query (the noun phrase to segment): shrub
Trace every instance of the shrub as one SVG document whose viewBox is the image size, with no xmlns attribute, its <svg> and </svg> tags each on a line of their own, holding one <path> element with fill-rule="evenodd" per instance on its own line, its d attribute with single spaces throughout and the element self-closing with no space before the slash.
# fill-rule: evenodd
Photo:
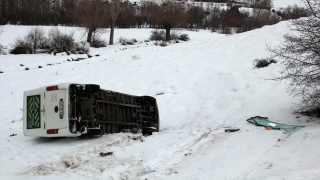
<svg viewBox="0 0 320 180">
<path fill-rule="evenodd" d="M 20 46 L 16 46 L 18 47 L 13 47 L 15 48 L 11 50 L 10 53 L 13 54 L 30 54 L 31 50 L 26 47 Z"/>
<path fill-rule="evenodd" d="M 130 39 L 132 40 L 128 42 L 132 43 L 129 45 L 132 45 L 138 42 L 137 40 L 133 38 L 134 39 Z"/>
<path fill-rule="evenodd" d="M 155 31 L 151 31 L 151 37 L 148 39 L 152 40 L 159 41 L 164 41 L 166 39 L 166 35 L 164 30 L 153 30 Z M 178 35 L 180 34 L 176 32 L 172 32 L 170 35 L 170 39 L 173 40 L 177 40 L 188 41 L 189 39 L 189 38 L 188 34 L 184 34 Z"/>
<path fill-rule="evenodd" d="M 12 54 L 30 54 L 32 53 L 32 49 L 30 44 L 28 43 L 26 39 L 21 39 L 23 38 L 20 37 L 16 38 L 14 45 L 14 48 L 9 52 Z"/>
<path fill-rule="evenodd" d="M 101 39 L 101 35 L 105 33 L 105 31 L 101 29 L 97 30 L 96 30 L 93 35 L 92 38 L 92 40 L 90 44 L 91 47 L 99 48 L 102 47 L 106 47 L 107 44 L 105 40 Z"/>
<path fill-rule="evenodd" d="M 127 42 L 126 38 L 122 37 L 119 38 L 119 43 L 122 45 L 126 45 L 126 40 Z"/>
<path fill-rule="evenodd" d="M 313 107 L 309 108 L 305 108 L 307 109 L 301 111 L 297 111 L 297 112 L 307 116 L 313 116 L 320 117 L 320 107 Z"/>
<path fill-rule="evenodd" d="M 75 50 L 71 51 L 72 53 L 77 54 L 87 54 L 89 51 L 89 46 L 90 46 L 88 42 L 81 42 L 79 43 L 75 43 Z"/>
<path fill-rule="evenodd" d="M 54 52 L 52 51 L 59 52 L 65 52 L 69 51 L 74 52 L 75 50 L 75 44 L 73 36 L 74 33 L 73 32 L 69 34 L 63 34 L 57 27 L 53 28 L 49 31 L 49 36 L 48 40 L 50 48 L 50 52 Z"/>
<path fill-rule="evenodd" d="M 167 41 L 162 41 L 159 45 L 163 47 L 167 46 Z"/>
<path fill-rule="evenodd" d="M 119 39 L 119 43 L 122 45 L 133 45 L 137 42 L 139 42 L 135 39 L 133 39 L 129 40 L 125 38 L 121 37 Z"/>
<path fill-rule="evenodd" d="M 132 41 L 128 41 L 127 44 L 130 45 L 134 45 L 134 42 Z"/>
<path fill-rule="evenodd" d="M 33 27 L 35 28 L 30 28 L 32 29 L 28 31 L 27 35 L 22 38 L 20 37 L 16 38 L 14 46 L 14 49 L 9 53 L 14 54 L 34 54 L 38 52 L 38 51 L 41 47 L 45 47 L 45 43 L 47 42 L 47 38 L 46 40 L 45 35 L 44 29 L 43 29 L 39 27 Z"/>
<path fill-rule="evenodd" d="M 151 30 L 151 35 L 149 39 L 151 40 L 158 41 L 165 40 L 165 37 L 166 35 L 164 30 L 153 30 L 152 32 Z"/>
<path fill-rule="evenodd" d="M 189 34 L 182 34 L 179 36 L 179 40 L 186 41 L 190 40 L 189 36 L 187 35 Z"/>
<path fill-rule="evenodd" d="M 91 45 L 90 43 L 91 47 L 98 48 L 102 47 L 106 47 L 106 42 L 103 40 L 99 38 L 94 38 L 91 43 Z"/>
<path fill-rule="evenodd" d="M 258 59 L 254 60 L 254 66 L 257 68 L 261 68 L 266 67 L 270 64 L 272 63 L 276 63 L 277 61 L 272 59 L 268 59 L 268 58 L 266 59 Z"/>
<path fill-rule="evenodd" d="M 174 32 L 171 32 L 170 36 L 170 40 L 175 40 L 179 39 L 179 34 L 177 32 L 173 31 Z"/>
</svg>

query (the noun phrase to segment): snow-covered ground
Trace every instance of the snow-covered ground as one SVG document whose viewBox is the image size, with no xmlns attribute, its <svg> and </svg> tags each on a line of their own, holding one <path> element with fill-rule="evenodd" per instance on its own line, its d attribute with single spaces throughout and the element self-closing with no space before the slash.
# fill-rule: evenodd
<svg viewBox="0 0 320 180">
<path fill-rule="evenodd" d="M 294 114 L 295 100 L 287 94 L 285 82 L 277 82 L 266 80 L 279 71 L 279 64 L 272 64 L 268 67 L 260 69 L 253 68 L 253 61 L 257 58 L 267 57 L 266 44 L 273 47 L 280 44 L 284 34 L 291 31 L 287 26 L 289 22 L 282 22 L 272 26 L 267 26 L 253 31 L 227 36 L 202 30 L 198 32 L 186 31 L 180 32 L 189 34 L 191 41 L 172 44 L 166 47 L 155 46 L 153 42 L 144 42 L 150 35 L 151 29 L 115 29 L 115 41 L 121 37 L 138 39 L 139 43 L 132 46 L 115 45 L 97 49 L 91 48 L 90 53 L 94 57 L 80 61 L 66 61 L 86 55 L 73 55 L 59 54 L 55 56 L 47 54 L 27 55 L 0 55 L 0 80 L 0 179 L 125 179 L 167 179 L 218 180 L 233 179 L 237 180 L 248 179 L 289 180 L 320 179 L 320 122 L 318 118 L 307 117 Z M 147 137 L 138 134 L 122 133 L 105 135 L 99 138 L 42 138 L 24 137 L 22 130 L 21 112 L 23 91 L 59 82 L 98 83 L 102 88 L 137 95 L 149 95 L 157 98 L 160 114 L 160 132 Z M 266 117 L 275 122 L 306 126 L 293 133 L 287 133 L 281 130 L 270 130 L 247 123 L 246 119 L 257 115 Z M 9 49 L 18 35 L 22 36 L 31 27 L 6 25 L 0 39 L 0 43 Z M 76 40 L 82 37 L 77 28 L 59 27 L 63 31 L 75 31 Z M 239 132 L 227 133 L 224 130 L 230 128 L 240 128 Z M 99 157 L 100 152 L 113 152 L 113 156 Z M 108 39 L 108 32 L 102 37 Z M 10 137 L 13 133 L 18 135 Z M 30 70 L 26 71 L 27 66 Z"/>
</svg>

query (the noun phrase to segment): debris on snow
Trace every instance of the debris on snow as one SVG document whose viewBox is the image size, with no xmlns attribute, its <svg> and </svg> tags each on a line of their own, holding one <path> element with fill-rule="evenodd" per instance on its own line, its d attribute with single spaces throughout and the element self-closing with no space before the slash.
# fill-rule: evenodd
<svg viewBox="0 0 320 180">
<path fill-rule="evenodd" d="M 227 133 L 239 131 L 241 129 L 225 129 L 225 133 L 226 131 Z"/>
<path fill-rule="evenodd" d="M 100 155 L 102 157 L 104 157 L 108 156 L 113 155 L 113 152 L 109 152 L 105 153 L 101 152 Z"/>
</svg>

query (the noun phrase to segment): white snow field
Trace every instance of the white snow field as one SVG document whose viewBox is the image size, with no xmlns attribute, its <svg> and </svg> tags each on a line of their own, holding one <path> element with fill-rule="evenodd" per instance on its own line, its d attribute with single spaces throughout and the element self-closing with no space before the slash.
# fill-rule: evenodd
<svg viewBox="0 0 320 180">
<path fill-rule="evenodd" d="M 181 180 L 258 180 L 262 179 L 273 180 L 320 180 L 320 118 L 302 116 L 294 113 L 296 100 L 286 93 L 286 82 L 277 82 L 266 79 L 279 72 L 279 62 L 262 69 L 253 68 L 254 59 L 268 57 L 269 53 L 266 49 L 266 44 L 272 47 L 280 44 L 284 34 L 291 32 L 288 26 L 289 21 L 284 21 L 272 26 L 268 26 L 252 31 L 227 36 L 204 30 L 196 31 L 178 31 L 189 34 L 190 41 L 171 44 L 166 47 L 155 46 L 153 42 L 144 42 L 150 35 L 151 29 L 115 29 L 116 42 L 120 36 L 127 38 L 135 38 L 140 42 L 131 46 L 123 46 L 119 44 L 98 49 L 90 48 L 90 54 L 94 56 L 90 59 L 85 55 L 47 54 L 25 55 L 0 55 L 0 99 L 0 179 L 31 179 L 86 179 Z M 147 137 L 138 134 L 124 133 L 110 134 L 99 137 L 57 138 L 37 138 L 24 136 L 22 129 L 22 97 L 25 90 L 61 82 L 69 82 L 99 84 L 101 88 L 136 95 L 150 95 L 157 99 L 160 115 L 160 132 Z M 250 124 L 245 120 L 254 116 L 268 117 L 270 121 L 294 125 L 306 126 L 290 134 L 281 130 L 270 130 Z M 18 35 L 23 36 L 31 26 L 19 26 L 5 25 L 0 41 L 7 52 Z M 63 31 L 75 30 L 75 38 L 79 41 L 80 34 L 77 28 L 58 27 Z M 224 129 L 241 128 L 238 132 L 226 133 Z M 112 156 L 101 157 L 99 152 L 113 152 Z M 66 61 L 79 57 L 88 58 L 81 61 Z M 109 32 L 102 37 L 108 39 Z M 51 27 L 43 27 L 48 31 Z"/>
</svg>

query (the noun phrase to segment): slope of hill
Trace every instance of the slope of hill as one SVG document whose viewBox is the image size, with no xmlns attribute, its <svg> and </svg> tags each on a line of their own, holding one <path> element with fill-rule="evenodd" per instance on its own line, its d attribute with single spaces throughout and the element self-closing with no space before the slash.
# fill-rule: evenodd
<svg viewBox="0 0 320 180">
<path fill-rule="evenodd" d="M 132 46 L 115 45 L 97 49 L 90 48 L 92 58 L 79 61 L 66 61 L 70 59 L 84 56 L 60 54 L 56 56 L 47 54 L 27 55 L 0 55 L 0 68 L 5 73 L 0 74 L 0 144 L 0 174 L 3 179 L 161 179 L 320 179 L 320 124 L 317 118 L 299 116 L 293 113 L 295 100 L 287 94 L 285 82 L 276 82 L 267 80 L 271 74 L 278 74 L 279 64 L 272 64 L 268 67 L 260 69 L 253 68 L 253 60 L 269 56 L 265 45 L 275 46 L 280 44 L 283 34 L 290 31 L 285 21 L 275 25 L 239 34 L 227 36 L 206 31 L 193 32 L 185 31 L 190 37 L 191 41 L 172 44 L 166 47 L 155 46 L 153 42 L 144 42 L 148 37 L 151 29 L 125 29 L 116 31 L 116 37 L 136 38 L 140 43 Z M 102 88 L 137 95 L 150 95 L 156 97 L 159 107 L 161 123 L 161 132 L 146 137 L 136 134 L 123 133 L 106 135 L 100 138 L 42 138 L 24 137 L 22 130 L 21 113 L 23 91 L 41 86 L 60 82 L 99 83 Z M 280 130 L 270 130 L 250 124 L 245 120 L 256 115 L 268 117 L 271 121 L 307 126 L 291 134 Z M 14 41 L 13 36 L 26 31 L 29 27 L 21 26 L 5 26 L 1 44 L 7 46 Z M 226 133 L 225 128 L 241 128 L 238 132 Z M 113 152 L 113 156 L 100 157 L 99 152 Z M 71 28 L 59 27 L 66 30 Z M 24 67 L 30 68 L 27 72 Z M 10 137 L 13 133 L 18 135 Z M 40 64 L 43 68 L 39 69 Z"/>
</svg>

